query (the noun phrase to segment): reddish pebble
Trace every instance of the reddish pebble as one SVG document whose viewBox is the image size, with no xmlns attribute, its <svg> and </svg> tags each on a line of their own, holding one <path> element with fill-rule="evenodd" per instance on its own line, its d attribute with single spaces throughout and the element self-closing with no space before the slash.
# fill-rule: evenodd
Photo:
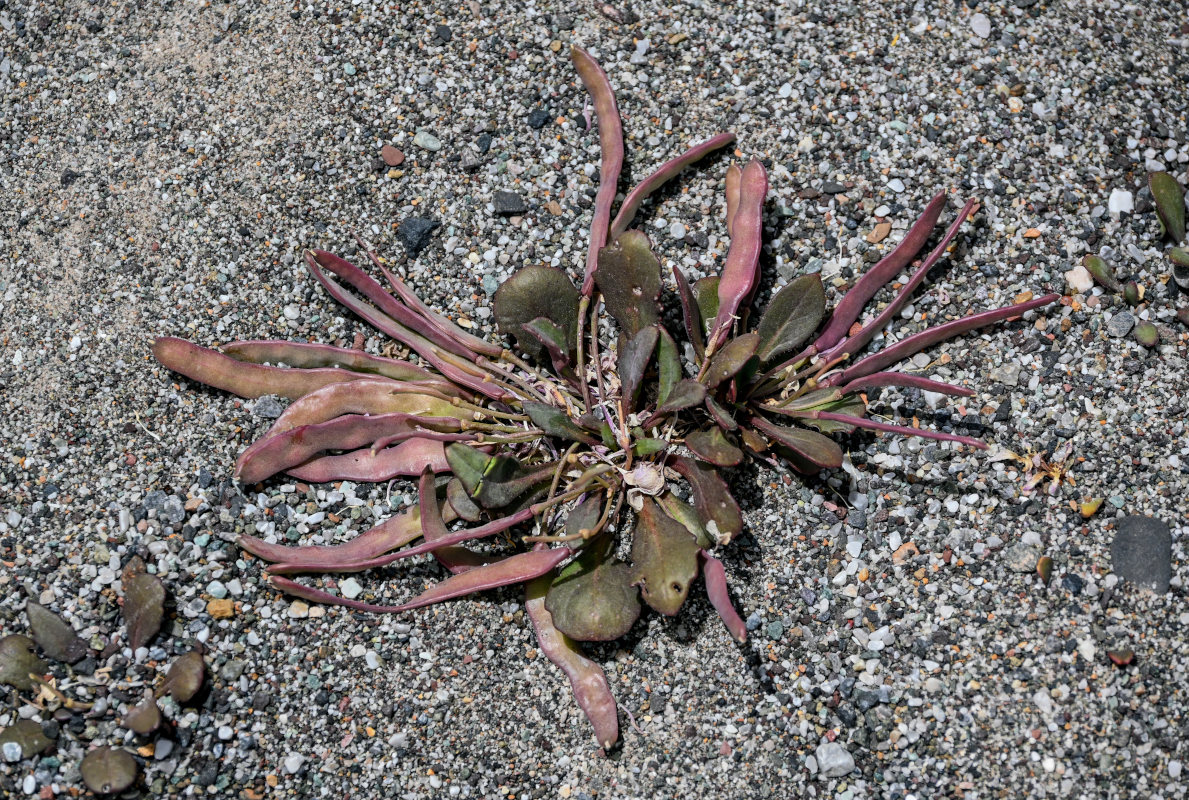
<svg viewBox="0 0 1189 800">
<path fill-rule="evenodd" d="M 131 466 L 135 465 L 137 462 L 137 457 L 132 454 L 127 454 L 125 460 L 126 465 Z"/>
<path fill-rule="evenodd" d="M 384 145 L 381 150 L 381 157 L 385 164 L 391 167 L 396 167 L 403 163 L 405 156 L 403 152 L 391 145 Z"/>
</svg>

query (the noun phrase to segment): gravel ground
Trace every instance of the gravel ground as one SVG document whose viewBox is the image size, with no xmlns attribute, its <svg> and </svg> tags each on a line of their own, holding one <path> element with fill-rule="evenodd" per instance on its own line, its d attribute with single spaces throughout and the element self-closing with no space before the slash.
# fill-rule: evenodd
<svg viewBox="0 0 1189 800">
<path fill-rule="evenodd" d="M 170 737 L 131 737 L 152 796 L 287 797 L 760 797 L 1185 797 L 1189 712 L 1185 414 L 1187 338 L 1144 177 L 1153 168 L 1185 176 L 1189 30 L 1177 3 L 837 3 L 815 12 L 798 3 L 634 2 L 635 24 L 608 19 L 592 3 L 529 3 L 68 2 L 0 2 L 0 450 L 0 629 L 25 632 L 24 600 L 37 597 L 101 648 L 118 629 L 119 567 L 141 553 L 169 587 L 172 620 L 146 653 L 112 648 L 82 664 L 112 681 L 102 702 L 116 708 L 172 654 L 205 642 L 211 679 L 199 705 L 176 709 Z M 489 331 L 491 292 L 524 263 L 580 268 L 599 148 L 581 120 L 585 95 L 566 57 L 571 43 L 586 45 L 606 66 L 623 110 L 633 177 L 723 128 L 740 132 L 739 155 L 766 158 L 771 178 L 768 267 L 779 280 L 819 269 L 833 291 L 888 249 L 938 188 L 982 201 L 977 218 L 902 323 L 908 326 L 1050 289 L 1067 294 L 1061 307 L 930 351 L 932 374 L 979 388 L 976 398 L 936 406 L 918 392 L 885 393 L 881 413 L 987 437 L 989 454 L 865 435 L 847 441 L 855 470 L 810 479 L 751 469 L 735 476 L 750 531 L 724 555 L 736 600 L 754 633 L 737 647 L 700 597 L 674 621 L 647 615 L 624 642 L 595 649 L 624 711 L 622 747 L 601 754 L 560 675 L 537 651 L 518 596 L 509 591 L 383 620 L 289 602 L 262 583 L 259 561 L 243 558 L 232 542 L 242 530 L 313 542 L 345 539 L 412 500 L 410 484 L 306 487 L 274 481 L 242 495 L 228 480 L 235 456 L 278 412 L 276 401 L 246 402 L 178 380 L 148 357 L 152 337 L 172 333 L 207 345 L 239 338 L 294 338 L 349 344 L 363 324 L 339 311 L 300 266 L 303 246 L 354 254 L 353 229 L 392 257 L 428 301 Z M 645 222 L 665 261 L 697 274 L 717 269 L 724 251 L 720 158 L 651 207 Z M 51 756 L 0 764 L 0 794 L 16 797 L 79 790 L 78 758 L 89 745 L 124 742 L 113 716 L 43 713 L 10 692 L 0 722 L 33 716 L 57 742 Z M 1110 550 L 1128 515 L 1152 516 L 1171 529 L 1172 552 L 1142 557 L 1135 579 L 1171 568 L 1171 590 L 1150 592 L 1125 579 Z M 1063 276 L 1087 252 L 1101 252 L 1147 290 L 1137 310 L 1098 290 L 1072 296 Z M 1054 494 L 1021 498 L 1022 468 L 1004 453 L 1048 452 L 1072 441 L 1069 477 Z M 429 563 L 359 579 L 379 599 L 403 598 L 440 574 Z M 1149 350 L 1130 338 L 1128 314 L 1158 322 L 1162 342 Z M 441 223 L 426 241 L 396 229 L 409 218 Z M 525 210 L 497 215 L 495 192 L 516 192 Z M 1107 499 L 1089 520 L 1076 508 L 1083 496 Z M 1033 571 L 1041 554 L 1055 563 L 1047 586 Z M 1105 653 L 1133 649 L 1134 663 L 1116 668 Z M 866 240 L 885 217 L 892 233 L 877 245 Z M 80 669 L 53 667 L 64 687 Z"/>
</svg>

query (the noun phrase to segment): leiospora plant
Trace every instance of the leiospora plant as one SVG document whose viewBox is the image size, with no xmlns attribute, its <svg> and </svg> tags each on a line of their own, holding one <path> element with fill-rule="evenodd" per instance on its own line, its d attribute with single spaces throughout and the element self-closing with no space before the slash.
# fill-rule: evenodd
<svg viewBox="0 0 1189 800">
<path fill-rule="evenodd" d="M 664 615 L 677 615 L 699 573 L 708 597 L 732 636 L 743 642 L 747 630 L 729 597 L 723 564 L 714 554 L 741 532 L 745 523 L 722 472 L 750 457 L 808 472 L 840 466 L 844 453 L 830 435 L 862 428 L 982 446 L 976 439 L 880 422 L 867 417 L 866 393 L 891 385 L 957 395 L 971 391 L 892 369 L 907 357 L 942 340 L 1050 303 L 1055 295 L 954 320 L 865 354 L 944 254 L 973 205 L 968 203 L 937 244 L 879 313 L 860 322 L 863 309 L 924 247 L 945 205 L 945 194 L 935 197 L 901 243 L 851 288 L 830 314 L 819 275 L 802 276 L 777 291 L 762 313 L 752 314 L 759 273 L 767 174 L 759 161 L 729 168 L 725 179 L 729 248 L 721 275 L 691 282 L 672 270 L 684 314 L 684 331 L 667 330 L 658 305 L 665 279 L 647 235 L 629 228 L 645 199 L 688 165 L 734 141 L 732 133 L 717 136 L 663 166 L 630 192 L 612 215 L 624 152 L 618 107 L 605 73 L 586 52 L 574 48 L 573 61 L 598 113 L 602 166 L 584 273 L 577 287 L 562 269 L 525 266 L 503 283 L 493 298 L 496 322 L 513 346 L 477 338 L 427 306 L 377 258 L 370 259 L 392 293 L 363 270 L 325 251 L 307 252 L 308 269 L 337 301 L 418 356 L 420 364 L 316 344 L 272 341 L 236 342 L 216 352 L 173 338 L 158 339 L 153 352 L 162 363 L 187 377 L 248 397 L 278 393 L 294 400 L 269 431 L 240 456 L 234 474 L 249 485 L 283 472 L 305 481 L 384 481 L 399 476 L 418 476 L 419 504 L 342 545 L 290 547 L 243 536 L 241 546 L 267 561 L 272 585 L 295 596 L 369 612 L 401 612 L 491 588 L 525 583 L 528 612 L 544 653 L 565 672 L 601 746 L 610 747 L 618 737 L 617 711 L 602 669 L 583 655 L 578 641 L 613 640 L 629 632 L 645 605 Z M 361 572 L 429 553 L 453 574 L 405 603 L 386 607 L 344 598 L 287 577 L 294 574 Z"/>
</svg>

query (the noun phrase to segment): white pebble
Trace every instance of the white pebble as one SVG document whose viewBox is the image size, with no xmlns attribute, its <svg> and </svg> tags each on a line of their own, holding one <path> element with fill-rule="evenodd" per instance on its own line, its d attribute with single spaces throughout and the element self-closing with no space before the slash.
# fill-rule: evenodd
<svg viewBox="0 0 1189 800">
<path fill-rule="evenodd" d="M 363 591 L 363 587 L 353 578 L 347 578 L 339 586 L 341 592 L 344 597 L 348 599 L 356 599 Z"/>
<path fill-rule="evenodd" d="M 1113 189 L 1109 197 L 1108 204 L 1108 209 L 1111 213 L 1132 212 L 1134 207 L 1133 202 L 1133 196 L 1131 192 L 1123 189 Z"/>
<path fill-rule="evenodd" d="M 1090 291 L 1094 285 L 1093 277 L 1083 265 L 1078 265 L 1063 274 L 1068 285 L 1075 293 L 1084 294 Z"/>
<path fill-rule="evenodd" d="M 298 754 L 294 754 L 287 757 L 284 761 L 284 769 L 290 774 L 294 774 L 299 771 L 305 760 L 304 756 Z"/>
<path fill-rule="evenodd" d="M 1168 769 L 1169 776 L 1174 779 L 1179 778 L 1182 772 L 1182 763 L 1178 760 L 1173 760 L 1169 762 Z"/>
<path fill-rule="evenodd" d="M 974 34 L 980 38 L 985 39 L 990 36 L 991 28 L 991 22 L 985 14 L 977 13 L 970 18 L 970 26 Z"/>
<path fill-rule="evenodd" d="M 898 178 L 892 178 L 887 184 L 888 189 L 895 193 L 900 193 L 905 190 L 905 186 L 902 180 Z"/>
</svg>

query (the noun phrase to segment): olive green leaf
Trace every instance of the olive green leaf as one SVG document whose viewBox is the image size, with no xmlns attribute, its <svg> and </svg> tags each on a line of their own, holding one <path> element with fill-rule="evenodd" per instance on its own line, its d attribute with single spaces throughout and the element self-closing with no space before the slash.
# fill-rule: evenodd
<svg viewBox="0 0 1189 800">
<path fill-rule="evenodd" d="M 1174 177 L 1166 172 L 1149 173 L 1149 185 L 1163 231 L 1179 244 L 1184 240 L 1186 231 L 1184 191 Z"/>
<path fill-rule="evenodd" d="M 160 629 L 164 613 L 165 588 L 157 576 L 147 573 L 143 560 L 138 556 L 134 556 L 125 567 L 122 574 L 122 583 L 124 592 L 123 615 L 127 631 L 129 646 L 135 651 L 151 639 Z"/>
<path fill-rule="evenodd" d="M 520 349 L 538 360 L 545 354 L 546 348 L 536 336 L 523 329 L 524 325 L 544 317 L 563 331 L 568 353 L 576 341 L 579 294 L 566 274 L 557 268 L 542 266 L 526 266 L 517 271 L 498 288 L 492 300 L 496 321 L 501 331 L 514 337 Z"/>
<path fill-rule="evenodd" d="M 571 638 L 581 641 L 610 641 L 626 634 L 640 615 L 639 593 L 632 582 L 632 575 L 627 565 L 611 556 L 613 541 L 611 536 L 602 536 L 602 541 L 593 543 L 553 581 L 546 598 L 546 608 L 553 616 L 555 626 Z"/>
<path fill-rule="evenodd" d="M 686 438 L 685 444 L 693 453 L 704 461 L 722 467 L 730 467 L 738 465 L 742 461 L 743 454 L 741 450 L 729 440 L 718 426 L 690 433 Z"/>
<path fill-rule="evenodd" d="M 29 637 L 19 634 L 12 634 L 0 639 L 0 682 L 21 690 L 29 690 L 35 686 L 29 674 L 43 674 L 47 668 L 47 663 L 37 657 L 33 651 L 34 643 Z"/>
<path fill-rule="evenodd" d="M 658 300 L 661 288 L 659 261 L 651 249 L 648 237 L 642 233 L 634 230 L 623 233 L 617 241 L 599 251 L 595 281 L 604 298 L 606 309 L 619 326 L 621 333 L 627 338 L 633 337 L 642 329 L 656 323 L 659 317 Z"/>
<path fill-rule="evenodd" d="M 670 616 L 678 612 L 686 599 L 690 584 L 697 575 L 698 569 L 697 554 L 700 549 L 696 540 L 684 526 L 667 515 L 652 498 L 645 497 L 638 513 L 632 548 L 632 582 L 639 585 L 644 601 L 659 613 Z"/>
<path fill-rule="evenodd" d="M 714 388 L 738 373 L 755 353 L 760 340 L 759 335 L 755 332 L 750 332 L 730 340 L 713 355 L 706 373 L 706 383 L 708 388 Z"/>
<path fill-rule="evenodd" d="M 46 654 L 57 660 L 72 664 L 82 659 L 88 652 L 88 646 L 77 634 L 72 627 L 57 615 L 35 602 L 29 601 L 26 606 L 26 613 L 33 638 Z"/>
<path fill-rule="evenodd" d="M 205 666 L 201 654 L 197 651 L 191 651 L 177 658 L 170 667 L 156 696 L 170 695 L 177 703 L 185 703 L 192 699 L 198 692 L 202 685 L 205 673 Z"/>
<path fill-rule="evenodd" d="M 124 716 L 122 723 L 124 727 L 136 733 L 144 735 L 156 730 L 161 721 L 161 715 L 155 699 L 150 696 L 133 708 Z"/>
<path fill-rule="evenodd" d="M 12 725 L 0 731 L 0 745 L 15 744 L 20 748 L 20 758 L 27 758 L 48 750 L 53 743 L 44 733 L 41 724 L 31 719 L 19 719 Z"/>
<path fill-rule="evenodd" d="M 629 414 L 634 410 L 637 395 L 658 340 L 658 329 L 656 325 L 650 325 L 639 330 L 628 342 L 619 356 L 618 370 L 621 382 L 621 397 L 626 410 Z"/>
<path fill-rule="evenodd" d="M 800 276 L 776 293 L 765 310 L 756 329 L 761 341 L 757 353 L 764 362 L 790 352 L 801 346 L 817 328 L 824 317 L 826 301 L 819 273 Z"/>
<path fill-rule="evenodd" d="M 138 776 L 138 766 L 129 752 L 121 748 L 100 747 L 86 753 L 80 765 L 80 771 L 84 782 L 89 789 L 97 794 L 112 794 L 121 792 L 131 786 Z"/>
</svg>

